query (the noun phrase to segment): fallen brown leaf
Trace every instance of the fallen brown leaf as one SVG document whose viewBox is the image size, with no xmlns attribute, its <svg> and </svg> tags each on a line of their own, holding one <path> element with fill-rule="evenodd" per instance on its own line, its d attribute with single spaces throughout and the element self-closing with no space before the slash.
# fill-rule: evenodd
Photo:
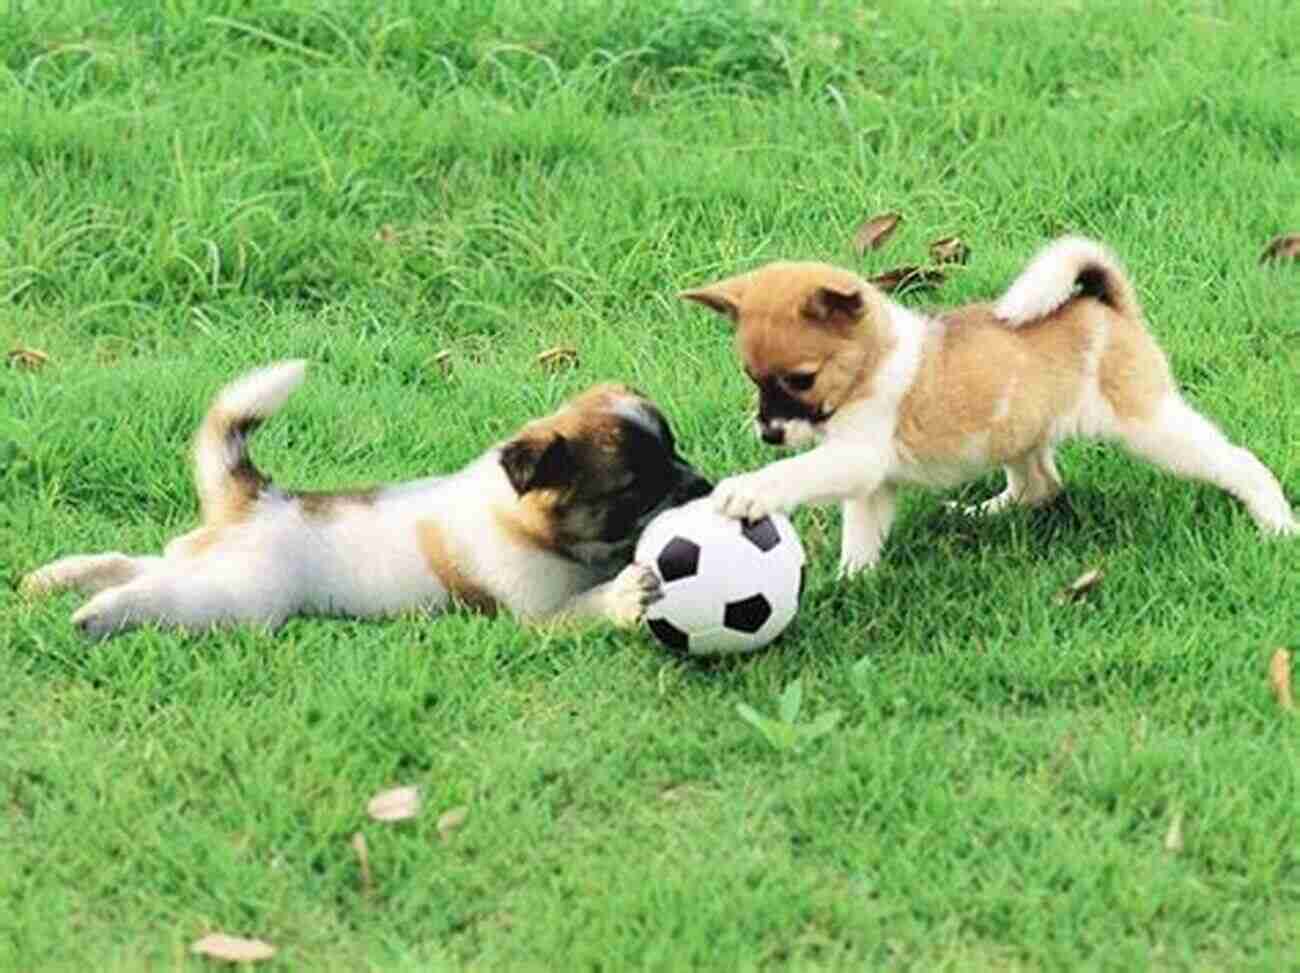
<svg viewBox="0 0 1300 973">
<path fill-rule="evenodd" d="M 18 347 L 7 352 L 7 359 L 11 366 L 33 370 L 43 367 L 50 362 L 50 356 L 45 352 L 34 348 Z"/>
<path fill-rule="evenodd" d="M 1270 662 L 1270 682 L 1274 693 L 1280 707 L 1289 712 L 1295 709 L 1291 686 L 1291 675 L 1290 652 L 1282 647 L 1274 652 Z"/>
<path fill-rule="evenodd" d="M 449 839 L 450 835 L 464 824 L 469 814 L 469 809 L 465 806 L 457 806 L 443 813 L 437 821 L 437 829 L 441 839 L 445 841 Z"/>
<path fill-rule="evenodd" d="M 952 236 L 935 240 L 930 245 L 929 250 L 932 260 L 938 265 L 951 264 L 965 264 L 970 254 L 969 247 L 958 237 Z"/>
<path fill-rule="evenodd" d="M 538 364 L 545 368 L 574 367 L 578 362 L 578 349 L 568 346 L 557 346 L 542 352 L 538 355 L 536 360 Z"/>
<path fill-rule="evenodd" d="M 400 233 L 390 224 L 383 224 L 374 235 L 374 240 L 387 244 L 393 244 L 398 240 Z"/>
<path fill-rule="evenodd" d="M 1179 853 L 1184 849 L 1183 828 L 1183 816 L 1181 811 L 1175 811 L 1164 839 L 1164 847 L 1166 851 L 1175 854 Z"/>
<path fill-rule="evenodd" d="M 374 820 L 388 822 L 407 820 L 416 816 L 420 809 L 420 800 L 417 787 L 412 786 L 391 789 L 379 793 L 368 802 L 367 811 Z"/>
<path fill-rule="evenodd" d="M 371 890 L 372 881 L 368 855 L 368 847 L 364 834 L 358 832 L 353 835 L 350 843 L 358 859 L 363 893 L 368 895 Z"/>
<path fill-rule="evenodd" d="M 1063 589 L 1057 596 L 1058 602 L 1063 603 L 1081 600 L 1098 586 L 1104 576 L 1103 569 L 1097 568 L 1083 573 Z"/>
<path fill-rule="evenodd" d="M 892 292 L 902 290 L 916 290 L 937 288 L 946 278 L 945 272 L 935 268 L 925 268 L 913 265 L 906 265 L 888 270 L 869 278 L 869 282 L 884 292 Z"/>
<path fill-rule="evenodd" d="M 1272 240 L 1260 258 L 1260 262 L 1300 261 L 1300 234 L 1286 234 Z"/>
<path fill-rule="evenodd" d="M 253 962 L 268 959 L 275 955 L 276 950 L 274 946 L 260 940 L 235 937 L 220 933 L 214 933 L 205 936 L 192 944 L 191 949 L 193 953 L 231 962 Z"/>
<path fill-rule="evenodd" d="M 856 230 L 852 242 L 855 251 L 860 257 L 869 250 L 879 249 L 892 235 L 903 218 L 900 213 L 891 212 L 872 217 L 863 222 Z"/>
</svg>

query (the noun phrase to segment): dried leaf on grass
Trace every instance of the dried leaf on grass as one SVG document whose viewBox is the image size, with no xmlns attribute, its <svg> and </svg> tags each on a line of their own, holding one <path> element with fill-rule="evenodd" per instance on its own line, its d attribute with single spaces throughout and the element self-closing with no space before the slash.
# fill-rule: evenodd
<svg viewBox="0 0 1300 973">
<path fill-rule="evenodd" d="M 903 290 L 919 290 L 936 288 L 946 280 L 945 272 L 936 268 L 926 268 L 913 265 L 906 265 L 888 270 L 869 278 L 870 283 L 886 293 Z"/>
<path fill-rule="evenodd" d="M 420 800 L 417 787 L 407 786 L 384 791 L 374 796 L 367 805 L 367 811 L 371 818 L 377 821 L 392 822 L 411 819 L 420 812 Z"/>
<path fill-rule="evenodd" d="M 1175 811 L 1164 839 L 1164 847 L 1166 851 L 1176 854 L 1181 852 L 1184 848 L 1183 829 L 1183 816 L 1181 811 Z"/>
<path fill-rule="evenodd" d="M 383 224 L 374 235 L 374 239 L 378 242 L 389 244 L 396 243 L 400 235 L 398 231 L 390 224 Z"/>
<path fill-rule="evenodd" d="M 452 833 L 459 829 L 465 822 L 470 811 L 467 806 L 457 806 L 443 813 L 437 821 L 437 830 L 442 840 L 447 841 Z"/>
<path fill-rule="evenodd" d="M 570 346 L 557 346 L 542 352 L 538 355 L 536 360 L 538 364 L 545 368 L 555 368 L 576 366 L 578 362 L 578 350 Z"/>
<path fill-rule="evenodd" d="M 37 349 L 24 347 L 17 347 L 7 352 L 7 360 L 11 366 L 31 370 L 42 368 L 50 362 L 50 357 L 48 353 Z"/>
<path fill-rule="evenodd" d="M 353 835 L 350 844 L 357 856 L 360 870 L 362 890 L 367 894 L 371 891 L 372 881 L 368 855 L 368 847 L 364 834 L 358 832 Z"/>
<path fill-rule="evenodd" d="M 872 217 L 863 222 L 856 230 L 852 241 L 855 252 L 860 256 L 869 250 L 879 249 L 895 231 L 902 218 L 901 214 L 891 212 Z"/>
<path fill-rule="evenodd" d="M 1082 600 L 1090 593 L 1097 588 L 1104 576 L 1103 570 L 1099 568 L 1084 572 L 1061 591 L 1056 598 L 1059 603 L 1075 602 Z"/>
<path fill-rule="evenodd" d="M 1292 694 L 1290 652 L 1282 647 L 1274 652 L 1270 662 L 1270 682 L 1274 693 L 1280 707 L 1288 711 L 1293 711 L 1295 707 Z"/>
<path fill-rule="evenodd" d="M 952 264 L 965 264 L 970 254 L 969 248 L 958 236 L 939 238 L 931 243 L 929 249 L 932 261 L 937 265 Z"/>
<path fill-rule="evenodd" d="M 274 946 L 260 940 L 235 937 L 220 933 L 213 933 L 203 937 L 191 945 L 191 949 L 193 953 L 231 962 L 253 962 L 268 959 L 275 955 L 276 950 Z"/>
<path fill-rule="evenodd" d="M 1260 263 L 1290 261 L 1300 261 L 1300 234 L 1286 234 L 1278 237 L 1271 241 L 1260 258 Z"/>
</svg>

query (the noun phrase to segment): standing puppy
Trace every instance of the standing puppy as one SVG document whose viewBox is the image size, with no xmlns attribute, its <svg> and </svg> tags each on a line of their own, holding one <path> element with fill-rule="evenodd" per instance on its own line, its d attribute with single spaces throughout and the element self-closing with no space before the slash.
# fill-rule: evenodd
<svg viewBox="0 0 1300 973">
<path fill-rule="evenodd" d="M 896 489 L 904 484 L 951 487 L 1001 465 L 1007 473 L 1006 489 L 976 509 L 993 513 L 1013 503 L 1036 505 L 1050 501 L 1062 488 L 1052 452 L 1060 441 L 1075 436 L 1116 439 L 1134 453 L 1181 476 L 1209 481 L 1240 499 L 1266 534 L 1295 534 L 1298 523 L 1276 479 L 1249 451 L 1235 446 L 1179 396 L 1165 356 L 1145 328 L 1133 288 L 1114 256 L 1096 242 L 1070 236 L 1043 249 L 997 303 L 968 305 L 929 317 L 900 306 L 850 271 L 818 263 L 776 263 L 681 294 L 733 320 L 739 356 L 760 393 L 758 428 L 764 442 L 799 446 L 818 440 L 817 449 L 720 482 L 713 495 L 718 512 L 747 519 L 810 502 L 843 502 L 841 573 L 847 575 L 877 563 L 894 515 Z"/>
<path fill-rule="evenodd" d="M 669 425 L 652 403 L 622 385 L 596 385 L 551 416 L 533 422 L 456 474 L 344 493 L 297 493 L 278 488 L 254 466 L 247 452 L 247 435 L 282 406 L 304 376 L 304 362 L 290 360 L 250 373 L 222 390 L 200 426 L 193 450 L 203 526 L 171 542 L 160 557 L 112 553 L 62 558 L 26 576 L 21 587 L 30 594 L 72 588 L 94 596 L 72 618 L 86 634 L 99 638 L 146 622 L 199 630 L 245 622 L 275 627 L 294 614 L 323 614 L 371 617 L 411 610 L 441 611 L 453 600 L 488 611 L 501 607 L 526 620 L 585 615 L 632 626 L 660 594 L 654 570 L 629 561 L 640 530 L 657 511 L 707 493 L 711 487 L 678 456 Z"/>
</svg>

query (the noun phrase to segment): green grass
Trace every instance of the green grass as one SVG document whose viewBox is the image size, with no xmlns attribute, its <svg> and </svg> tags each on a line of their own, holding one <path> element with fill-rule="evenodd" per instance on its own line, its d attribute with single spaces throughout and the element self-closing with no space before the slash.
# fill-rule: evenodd
<svg viewBox="0 0 1300 973">
<path fill-rule="evenodd" d="M 1069 503 L 976 524 L 944 513 L 938 494 L 908 495 L 881 570 L 846 585 L 833 581 L 839 515 L 810 509 L 796 517 L 814 564 L 797 626 L 768 653 L 715 667 L 677 664 L 640 635 L 524 632 L 508 620 L 293 621 L 274 638 L 249 630 L 191 640 L 147 630 L 89 649 L 67 624 L 76 600 L 22 601 L 10 585 L 33 566 L 70 551 L 155 549 L 194 520 L 186 441 L 209 395 L 238 371 L 280 356 L 311 358 L 310 382 L 257 440 L 258 462 L 287 484 L 324 487 L 454 468 L 523 420 L 598 378 L 632 379 L 666 406 L 692 459 L 715 477 L 769 460 L 747 428 L 750 393 L 714 318 L 675 301 L 675 290 L 779 255 L 830 259 L 872 271 L 921 258 L 929 239 L 957 232 L 974 254 L 938 295 L 949 303 L 997 294 L 1047 236 L 1069 228 L 1107 239 L 1123 256 L 1188 396 L 1274 468 L 1295 499 L 1300 483 L 1300 273 L 1255 262 L 1272 235 L 1300 228 L 1300 9 L 1288 0 L 1020 2 L 470 2 L 12 0 L 0 17 L 0 348 L 48 352 L 45 369 L 0 371 L 0 969 L 199 969 L 187 944 L 213 928 L 275 942 L 279 969 L 1295 969 L 1300 957 L 1300 727 L 1268 695 L 1264 660 L 1277 645 L 1300 649 L 1299 544 L 1260 544 L 1245 512 L 1217 492 L 1160 475 L 1100 445 L 1063 451 Z M 839 709 L 830 733 L 777 748 L 736 712 L 741 703 L 770 718 L 795 679 L 803 688 L 802 725 Z M 428 810 L 413 822 L 380 826 L 364 816 L 370 795 L 403 783 L 421 787 Z M 907 216 L 890 248 L 858 262 L 848 244 L 858 220 L 888 208 Z M 1060 586 L 1096 565 L 1107 571 L 1099 593 L 1080 606 L 1055 603 Z M 580 349 L 575 369 L 543 372 L 534 356 L 559 343 Z M 461 804 L 471 813 L 450 842 L 437 839 L 437 813 Z M 367 836 L 374 887 L 365 890 L 349 839 Z M 1181 853 L 1163 848 L 1174 817 L 1184 826 Z"/>
</svg>

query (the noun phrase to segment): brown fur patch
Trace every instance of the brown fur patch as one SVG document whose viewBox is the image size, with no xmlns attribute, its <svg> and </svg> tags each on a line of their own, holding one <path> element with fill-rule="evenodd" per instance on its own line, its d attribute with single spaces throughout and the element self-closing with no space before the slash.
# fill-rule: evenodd
<svg viewBox="0 0 1300 973">
<path fill-rule="evenodd" d="M 446 532 L 433 521 L 426 520 L 416 523 L 417 542 L 429 568 L 456 602 L 485 614 L 495 614 L 498 607 L 496 600 L 487 590 L 474 582 L 461 568 L 460 561 L 448 541 Z"/>
<path fill-rule="evenodd" d="M 792 392 L 792 397 L 831 413 L 850 401 L 871 396 L 873 375 L 892 347 L 892 339 L 873 325 L 886 314 L 883 296 L 855 274 L 826 264 L 806 262 L 780 262 L 682 294 L 737 320 L 736 347 L 752 379 L 758 383 L 793 372 L 817 371 L 816 385 L 805 393 Z"/>
<path fill-rule="evenodd" d="M 589 388 L 552 415 L 532 421 L 522 428 L 512 442 L 531 442 L 539 452 L 558 435 L 564 438 L 569 461 L 562 482 L 547 482 L 522 494 L 514 505 L 497 513 L 501 529 L 519 544 L 569 557 L 572 544 L 599 540 L 604 526 L 604 506 L 610 493 L 625 485 L 631 474 L 622 455 L 628 420 L 614 410 L 620 400 L 642 399 L 636 391 L 622 384 L 604 383 Z"/>
<path fill-rule="evenodd" d="M 1107 346 L 1100 362 L 1099 381 L 1103 396 L 1121 420 L 1143 421 L 1151 418 L 1162 400 L 1168 395 L 1174 384 L 1167 359 L 1153 338 L 1139 322 L 1113 315 Z"/>
<path fill-rule="evenodd" d="M 204 525 L 216 527 L 241 522 L 247 519 L 260 494 L 269 484 L 269 479 L 256 469 L 245 452 L 241 449 L 237 460 L 227 471 L 220 489 L 214 494 L 200 494 L 201 519 Z M 243 442 L 260 424 L 260 420 L 231 416 L 219 408 L 213 408 L 205 417 L 196 439 L 196 449 L 220 453 L 227 449 L 230 442 Z"/>
<path fill-rule="evenodd" d="M 298 502 L 302 511 L 305 516 L 318 519 L 329 519 L 337 515 L 343 507 L 368 506 L 373 504 L 379 488 L 374 487 L 337 491 L 312 491 L 296 492 L 292 495 Z"/>
<path fill-rule="evenodd" d="M 900 405 L 899 438 L 919 460 L 958 456 L 973 446 L 977 437 L 987 436 L 986 454 L 1000 463 L 1024 454 L 1046 438 L 1051 422 L 1077 404 L 1093 332 L 1085 316 L 1066 314 L 1014 331 L 996 321 L 988 304 L 975 304 L 954 309 L 938 316 L 947 327 L 940 338 L 931 338 L 915 382 Z"/>
</svg>

